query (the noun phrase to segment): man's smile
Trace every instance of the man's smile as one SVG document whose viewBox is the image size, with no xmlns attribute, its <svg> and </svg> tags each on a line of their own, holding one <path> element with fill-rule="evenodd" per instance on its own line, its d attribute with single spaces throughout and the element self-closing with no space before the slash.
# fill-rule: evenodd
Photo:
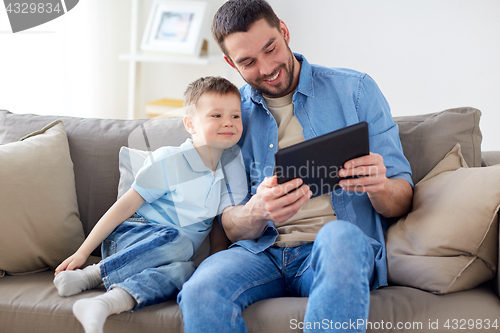
<svg viewBox="0 0 500 333">
<path fill-rule="evenodd" d="M 281 69 L 272 77 L 271 77 L 268 79 L 262 80 L 265 81 L 267 83 L 272 85 L 278 83 L 279 81 L 280 75 L 282 71 Z"/>
</svg>

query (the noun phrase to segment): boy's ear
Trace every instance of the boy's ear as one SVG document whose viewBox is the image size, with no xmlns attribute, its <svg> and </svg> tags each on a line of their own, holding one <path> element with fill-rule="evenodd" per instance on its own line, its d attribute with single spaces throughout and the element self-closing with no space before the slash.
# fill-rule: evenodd
<svg viewBox="0 0 500 333">
<path fill-rule="evenodd" d="M 192 119 L 189 115 L 185 115 L 183 118 L 183 122 L 186 130 L 191 134 L 195 134 L 196 132 L 194 128 L 193 120 Z"/>
</svg>

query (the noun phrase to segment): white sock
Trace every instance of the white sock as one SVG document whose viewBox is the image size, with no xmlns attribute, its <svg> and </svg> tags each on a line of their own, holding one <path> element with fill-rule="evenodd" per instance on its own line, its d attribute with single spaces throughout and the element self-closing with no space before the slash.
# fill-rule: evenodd
<svg viewBox="0 0 500 333">
<path fill-rule="evenodd" d="M 102 333 L 104 324 L 108 316 L 112 314 L 116 314 L 133 309 L 136 305 L 135 299 L 127 292 L 123 289 L 119 288 L 114 288 L 102 295 L 92 298 L 78 300 L 73 306 L 73 313 L 83 326 L 86 333 Z"/>
<path fill-rule="evenodd" d="M 82 270 L 78 269 L 76 270 L 72 270 L 64 271 L 58 274 L 54 279 L 54 284 L 60 296 L 71 296 L 79 293 L 85 290 L 97 288 L 102 283 L 102 279 L 99 264 L 95 264 L 87 267 Z"/>
</svg>

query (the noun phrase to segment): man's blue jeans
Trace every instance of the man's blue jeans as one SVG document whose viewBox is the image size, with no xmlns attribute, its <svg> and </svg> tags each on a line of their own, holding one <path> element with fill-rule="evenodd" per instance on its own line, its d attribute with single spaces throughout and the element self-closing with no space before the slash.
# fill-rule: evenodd
<svg viewBox="0 0 500 333">
<path fill-rule="evenodd" d="M 180 232 L 176 228 L 154 223 L 150 223 L 145 219 L 135 215 L 117 227 L 107 239 L 102 243 L 102 254 L 104 259 L 100 263 L 101 276 L 107 290 L 117 287 L 124 289 L 138 302 L 134 311 L 148 305 L 152 305 L 165 301 L 173 296 L 181 289 L 182 285 L 192 274 L 195 268 L 193 262 L 189 261 L 193 254 L 193 246 L 189 237 Z"/>
<path fill-rule="evenodd" d="M 186 283 L 178 296 L 178 300 L 183 314 L 185 332 L 247 332 L 247 327 L 240 313 L 249 305 L 263 299 L 287 296 L 298 296 L 309 297 L 305 318 L 296 318 L 297 322 L 312 323 L 329 323 L 314 331 L 365 332 L 365 327 L 357 326 L 353 329 L 352 323 L 358 323 L 358 319 L 367 321 L 369 309 L 370 286 L 374 273 L 374 254 L 367 236 L 356 226 L 348 222 L 337 220 L 326 224 L 319 232 L 314 243 L 292 248 L 283 248 L 271 247 L 262 252 L 254 254 L 241 247 L 235 247 L 219 252 L 205 260 Z M 335 326 L 342 328 L 336 331 Z"/>
</svg>

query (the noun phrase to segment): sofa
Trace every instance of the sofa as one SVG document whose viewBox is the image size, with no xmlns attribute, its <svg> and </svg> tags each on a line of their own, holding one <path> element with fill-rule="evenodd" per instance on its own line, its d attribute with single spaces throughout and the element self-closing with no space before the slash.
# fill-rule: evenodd
<svg viewBox="0 0 500 333">
<path fill-rule="evenodd" d="M 163 145 L 180 145 L 187 136 L 180 118 L 129 120 L 98 119 L 18 114 L 0 109 L 0 159 L 2 168 L 11 162 L 2 158 L 2 149 L 58 120 L 62 120 L 67 139 L 74 177 L 73 192 L 62 195 L 62 199 L 71 198 L 76 192 L 77 211 L 73 214 L 81 224 L 80 235 L 68 241 L 70 247 L 77 248 L 98 220 L 115 201 L 120 181 L 120 147 L 134 145 L 136 149 L 154 149 Z M 500 331 L 497 320 L 500 316 L 499 281 L 495 265 L 489 265 L 491 274 L 471 286 L 452 292 L 439 292 L 395 283 L 371 292 L 368 332 L 447 332 L 465 329 L 469 332 Z M 7 235 L 19 222 L 0 216 L 0 233 L 9 238 L 20 251 L 0 245 L 0 333 L 16 333 L 83 332 L 83 328 L 72 314 L 72 305 L 78 299 L 96 296 L 104 292 L 103 287 L 65 298 L 59 296 L 52 282 L 56 263 L 43 262 L 40 268 L 25 272 L 11 272 L 2 266 L 3 260 L 18 255 L 34 242 L 43 230 L 27 236 L 32 238 L 20 239 Z M 424 177 L 459 142 L 464 159 L 470 168 L 485 168 L 500 163 L 500 151 L 481 152 L 481 133 L 479 127 L 480 111 L 469 107 L 465 107 L 422 115 L 393 118 L 399 127 L 404 152 L 411 164 L 415 183 Z M 308 298 L 285 297 L 260 301 L 250 306 L 242 313 L 250 332 L 300 332 L 305 324 L 303 320 Z M 175 299 L 134 312 L 109 316 L 104 328 L 105 332 L 135 332 L 162 333 L 183 331 L 182 315 Z M 491 228 L 495 233 L 487 250 L 493 259 L 498 261 L 498 217 L 496 214 Z M 207 256 L 209 245 L 206 241 L 194 260 L 198 264 Z M 135 140 L 145 130 L 156 133 L 147 140 Z M 38 160 L 31 162 L 39 169 L 28 176 L 36 177 L 43 167 Z M 100 253 L 97 248 L 87 264 L 98 262 Z M 9 175 L 14 178 L 23 165 L 18 165 Z M 22 203 L 13 202 L 1 209 L 7 210 Z M 36 203 L 47 199 L 45 193 L 37 196 Z M 0 171 L 0 192 L 5 191 Z M 43 228 L 38 222 L 30 220 L 33 226 Z M 14 190 L 0 197 L 11 198 Z M 397 225 L 397 218 L 387 223 Z"/>
</svg>

